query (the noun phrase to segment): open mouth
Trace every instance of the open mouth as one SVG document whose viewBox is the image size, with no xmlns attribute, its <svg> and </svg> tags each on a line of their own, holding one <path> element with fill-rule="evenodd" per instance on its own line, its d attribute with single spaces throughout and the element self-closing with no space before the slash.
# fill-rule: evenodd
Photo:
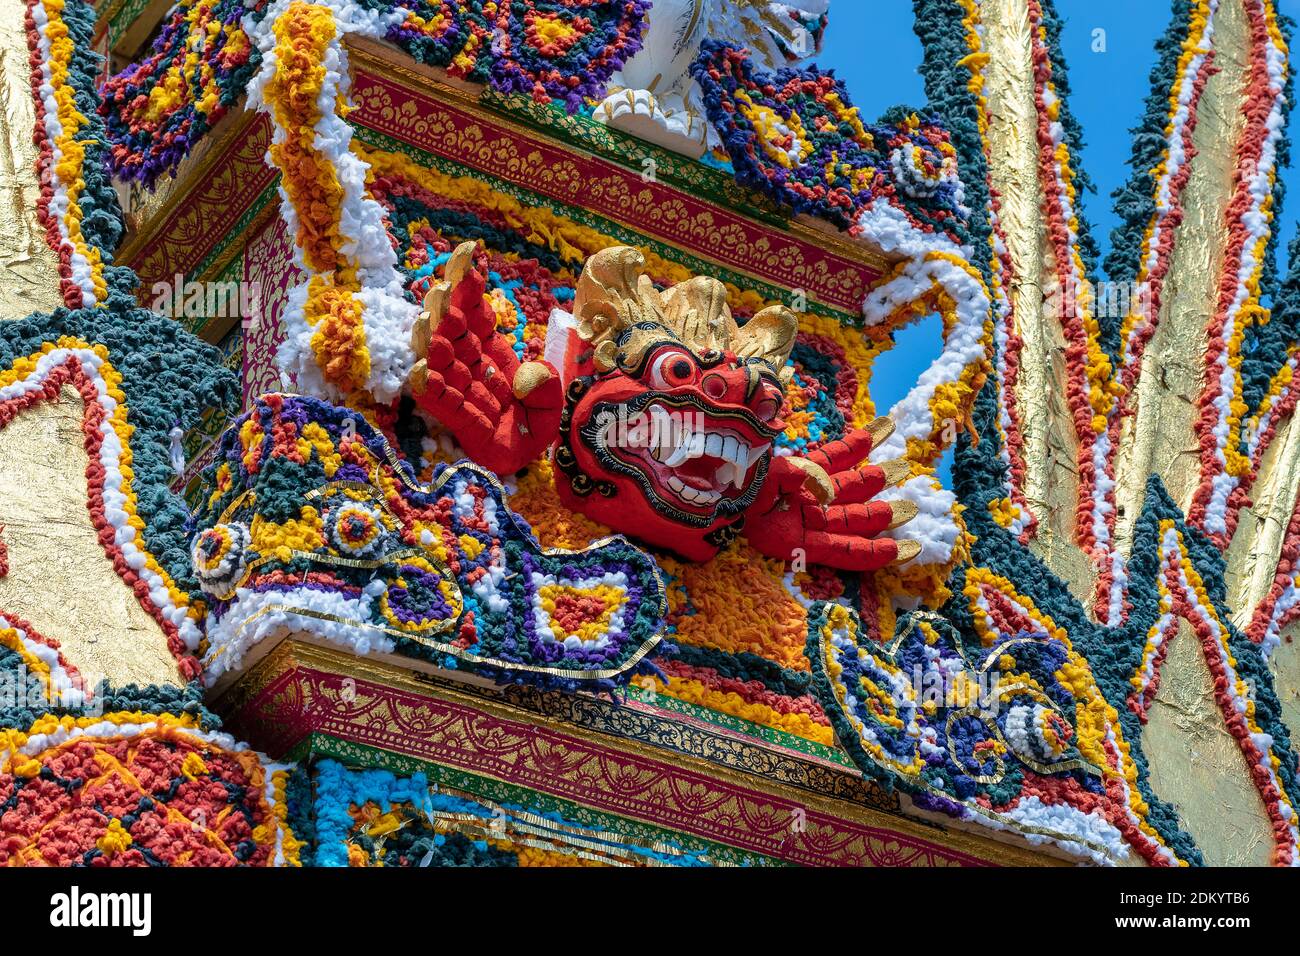
<svg viewBox="0 0 1300 956">
<path fill-rule="evenodd" d="M 637 479 L 649 497 L 691 524 L 706 524 L 719 515 L 739 513 L 752 504 L 767 470 L 766 458 L 771 449 L 773 434 L 748 413 L 714 407 L 692 397 L 648 393 L 624 404 L 599 406 L 582 432 L 604 467 Z"/>
</svg>

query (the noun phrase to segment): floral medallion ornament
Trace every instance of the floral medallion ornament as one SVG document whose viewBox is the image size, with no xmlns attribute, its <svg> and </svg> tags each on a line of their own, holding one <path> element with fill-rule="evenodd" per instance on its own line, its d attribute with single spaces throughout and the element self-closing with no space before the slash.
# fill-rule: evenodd
<svg viewBox="0 0 1300 956">
<path fill-rule="evenodd" d="M 380 598 L 380 612 L 391 627 L 418 633 L 436 631 L 455 620 L 459 609 L 459 595 L 456 583 L 428 561 L 413 556 L 399 562 L 389 573 L 390 577 Z"/>
<path fill-rule="evenodd" d="M 420 484 L 383 434 L 351 410 L 313 399 L 269 394 L 226 431 L 208 475 L 210 491 L 192 548 L 206 589 L 213 598 L 207 629 L 209 648 L 204 664 L 209 680 L 239 667 L 246 652 L 260 641 L 299 630 L 363 653 L 395 653 L 501 680 L 567 688 L 611 688 L 650 668 L 649 658 L 659 649 L 666 611 L 665 586 L 653 559 L 618 537 L 575 552 L 542 549 L 525 523 L 508 509 L 500 484 L 486 471 L 467 463 L 440 467 L 430 485 Z"/>
<path fill-rule="evenodd" d="M 393 548 L 393 538 L 389 524 L 396 526 L 396 519 L 384 513 L 378 508 L 361 501 L 344 499 L 325 511 L 324 522 L 328 542 L 341 554 L 357 558 L 371 558 Z"/>
<path fill-rule="evenodd" d="M 1053 763 L 1062 759 L 1068 750 L 1074 737 L 1074 730 L 1066 719 L 1056 710 L 1039 703 L 1014 705 L 1008 710 L 1005 726 L 1007 740 L 1013 752 L 1043 763 Z"/>
<path fill-rule="evenodd" d="M 251 534 L 246 526 L 237 522 L 225 524 L 218 524 L 200 533 L 194 540 L 190 551 L 196 575 L 203 590 L 209 594 L 220 595 L 228 593 L 241 578 L 250 558 Z"/>
<path fill-rule="evenodd" d="M 889 155 L 890 166 L 900 191 L 912 199 L 923 202 L 934 198 L 945 185 L 955 186 L 958 182 L 956 154 L 951 149 L 945 152 L 940 146 L 946 142 L 945 138 L 934 140 L 916 138 L 893 149 Z"/>
</svg>

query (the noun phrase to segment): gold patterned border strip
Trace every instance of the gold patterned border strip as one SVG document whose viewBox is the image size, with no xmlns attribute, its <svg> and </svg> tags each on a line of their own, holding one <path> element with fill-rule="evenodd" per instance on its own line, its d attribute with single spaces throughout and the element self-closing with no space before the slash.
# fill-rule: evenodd
<svg viewBox="0 0 1300 956">
<path fill-rule="evenodd" d="M 268 654 L 270 661 L 282 657 L 329 672 L 364 671 L 383 683 L 401 686 L 418 695 L 463 693 L 471 680 L 478 698 L 496 701 L 515 710 L 565 726 L 584 728 L 618 737 L 654 742 L 660 749 L 704 756 L 711 762 L 762 775 L 798 788 L 836 797 L 895 814 L 900 809 L 899 797 L 866 779 L 846 761 L 843 765 L 788 747 L 631 700 L 614 701 L 594 694 L 569 694 L 526 687 L 499 688 L 471 678 L 455 680 L 427 672 L 393 658 L 354 658 L 307 637 L 286 639 Z M 243 675 L 220 686 L 224 706 L 236 711 L 242 708 L 289 664 L 283 662 L 265 667 L 254 666 Z"/>
<path fill-rule="evenodd" d="M 569 117 L 565 113 L 559 125 L 571 132 L 570 141 L 608 140 L 596 150 L 605 155 L 622 155 L 622 164 L 639 176 L 647 158 L 657 159 L 657 166 L 672 166 L 671 175 L 679 186 L 693 194 L 710 188 L 692 178 L 696 176 L 722 180 L 716 184 L 736 193 L 735 207 L 752 204 L 766 217 L 780 216 L 782 231 L 852 261 L 858 262 L 877 273 L 889 270 L 889 260 L 866 243 L 852 239 L 828 223 L 801 214 L 791 217 L 768 197 L 736 184 L 731 175 L 623 132 L 581 117 Z M 344 39 L 351 59 L 366 71 L 424 91 L 441 100 L 459 104 L 480 114 L 491 115 L 495 124 L 508 131 L 533 134 L 555 128 L 552 116 L 544 114 L 547 108 L 522 95 L 507 96 L 480 85 L 452 79 L 442 69 L 420 65 L 388 43 L 355 36 Z M 577 156 L 587 152 L 567 141 L 559 145 Z M 587 124 L 585 136 L 572 131 L 577 123 Z"/>
<path fill-rule="evenodd" d="M 118 262 L 131 266 L 141 276 L 141 288 L 147 292 L 154 282 L 171 282 L 178 273 L 188 280 L 201 280 L 220 273 L 243 249 L 246 241 L 278 208 L 273 201 L 250 219 L 246 217 L 279 175 L 265 162 L 265 153 L 270 144 L 271 128 L 266 116 L 242 110 L 223 121 L 224 127 L 208 134 L 219 138 L 188 170 L 184 169 L 173 183 L 158 187 L 163 198 L 143 208 L 137 226 L 116 256 Z M 200 275 L 194 272 L 215 253 Z M 236 234 L 229 230 L 243 223 Z"/>
<path fill-rule="evenodd" d="M 843 247 L 832 249 L 831 236 L 817 231 L 805 239 L 801 229 L 779 230 L 596 156 L 487 112 L 456 97 L 443 95 L 445 88 L 390 63 L 360 57 L 354 67 L 351 122 L 530 193 L 542 200 L 581 208 L 626 229 L 652 237 L 757 281 L 804 291 L 809 299 L 856 315 L 869 288 L 885 272 L 886 264 L 863 245 L 853 257 L 843 255 Z"/>
<path fill-rule="evenodd" d="M 564 722 L 526 711 L 494 692 L 448 683 L 435 686 L 387 663 L 356 658 L 343 652 L 294 640 L 283 642 L 215 704 L 243 737 L 274 753 L 282 753 L 313 735 L 322 735 L 463 770 L 736 847 L 794 862 L 815 865 L 884 863 L 934 865 L 993 863 L 1038 864 L 1060 862 L 1024 849 L 873 809 L 865 804 L 800 788 L 787 781 L 757 746 L 748 749 L 753 762 L 724 766 L 709 757 L 713 742 L 697 732 L 676 752 L 655 741 L 613 736 L 602 727 Z"/>
</svg>

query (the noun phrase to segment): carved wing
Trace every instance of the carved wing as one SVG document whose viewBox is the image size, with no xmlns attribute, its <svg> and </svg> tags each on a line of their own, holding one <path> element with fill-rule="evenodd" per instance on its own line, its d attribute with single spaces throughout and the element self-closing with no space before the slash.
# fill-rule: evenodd
<svg viewBox="0 0 1300 956">
<path fill-rule="evenodd" d="M 771 2 L 767 0 L 740 0 L 740 2 L 713 4 L 706 36 L 710 38 L 748 49 L 758 65 L 770 69 L 795 61 L 812 57 L 819 52 L 827 22 L 830 0 L 793 0 L 789 2 Z"/>
</svg>

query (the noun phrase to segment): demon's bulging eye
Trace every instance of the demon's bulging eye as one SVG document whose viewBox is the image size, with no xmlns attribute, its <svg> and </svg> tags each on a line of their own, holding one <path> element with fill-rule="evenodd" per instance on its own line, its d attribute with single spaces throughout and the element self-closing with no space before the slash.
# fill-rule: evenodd
<svg viewBox="0 0 1300 956">
<path fill-rule="evenodd" d="M 651 361 L 648 372 L 652 388 L 667 389 L 693 385 L 698 380 L 699 368 L 693 357 L 683 349 L 669 347 L 658 352 Z"/>
</svg>

